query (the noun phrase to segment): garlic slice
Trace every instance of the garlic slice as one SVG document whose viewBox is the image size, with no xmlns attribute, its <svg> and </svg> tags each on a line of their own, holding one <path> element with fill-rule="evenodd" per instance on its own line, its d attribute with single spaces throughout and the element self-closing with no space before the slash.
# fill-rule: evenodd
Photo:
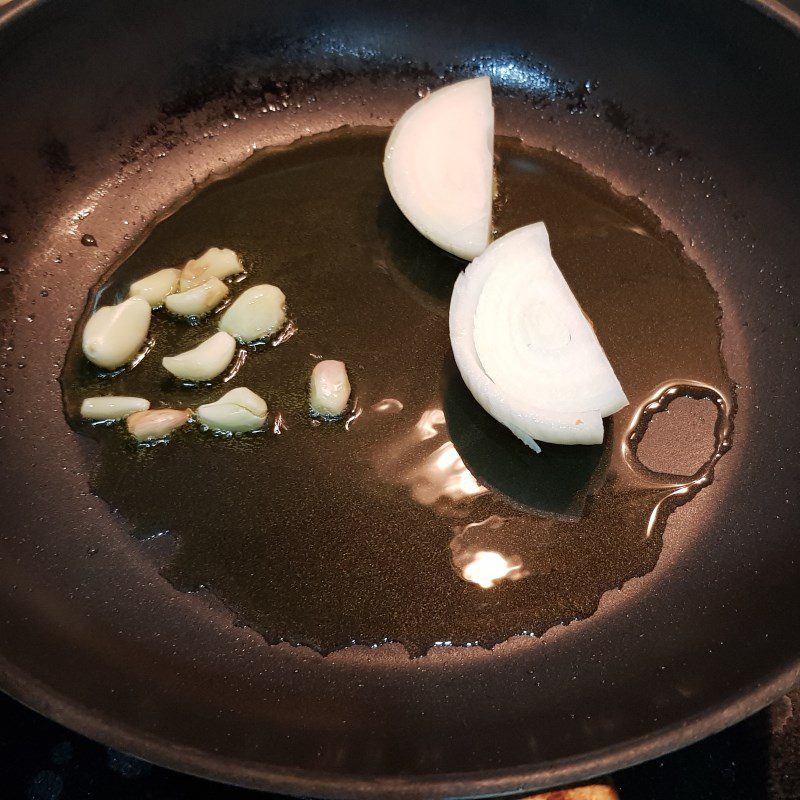
<svg viewBox="0 0 800 800">
<path fill-rule="evenodd" d="M 130 285 L 129 292 L 129 297 L 141 297 L 148 301 L 151 307 L 156 308 L 162 306 L 167 296 L 178 291 L 178 287 L 181 271 L 176 268 L 165 268 L 144 277 Z"/>
<path fill-rule="evenodd" d="M 266 420 L 268 410 L 266 402 L 261 397 L 245 387 L 238 387 L 228 392 L 215 402 L 201 405 L 197 410 L 197 418 L 204 425 L 211 429 L 223 432 L 249 432 L 261 428 Z"/>
<path fill-rule="evenodd" d="M 490 242 L 494 172 L 493 150 L 494 116 L 490 78 L 484 76 L 466 80 L 438 89 L 409 108 L 396 123 L 387 144 L 383 164 L 385 177 L 392 196 L 403 213 L 419 232 L 440 247 L 464 259 L 475 259 Z"/>
<path fill-rule="evenodd" d="M 82 349 L 87 358 L 98 366 L 110 370 L 116 369 L 130 362 L 141 349 L 145 342 L 149 328 L 151 313 L 150 303 L 140 297 L 132 297 L 117 305 L 101 307 L 94 312 L 85 325 L 82 338 Z"/>
<path fill-rule="evenodd" d="M 549 237 L 543 222 L 516 229 L 497 240 L 457 278 L 450 305 L 450 334 L 455 360 L 467 387 L 482 407 L 538 453 L 536 439 L 559 444 L 595 444 L 603 442 L 602 419 L 627 405 L 628 400 L 592 328 L 550 253 Z"/>
<path fill-rule="evenodd" d="M 211 277 L 210 279 L 191 289 L 166 296 L 165 303 L 168 310 L 178 315 L 186 317 L 200 317 L 204 316 L 214 309 L 229 293 L 229 287 L 217 277 Z"/>
<path fill-rule="evenodd" d="M 149 410 L 150 404 L 149 400 L 137 397 L 110 395 L 85 398 L 82 403 L 80 413 L 84 419 L 96 421 L 117 421 L 137 412 Z"/>
<path fill-rule="evenodd" d="M 243 272 L 243 266 L 237 253 L 230 249 L 222 249 L 213 246 L 196 259 L 188 260 L 180 274 L 180 291 L 185 291 L 201 284 L 213 277 L 221 279 Z"/>
<path fill-rule="evenodd" d="M 344 362 L 333 360 L 323 360 L 316 364 L 312 372 L 310 380 L 310 407 L 316 413 L 325 417 L 338 417 L 343 413 L 349 400 L 351 388 Z"/>
<path fill-rule="evenodd" d="M 219 324 L 220 329 L 229 333 L 243 342 L 251 342 L 268 336 L 278 331 L 286 323 L 285 296 L 279 288 L 268 284 L 261 284 L 248 289 L 241 294 L 222 315 Z"/>
<path fill-rule="evenodd" d="M 162 364 L 168 371 L 181 380 L 192 381 L 205 381 L 213 379 L 223 372 L 232 360 L 236 349 L 236 341 L 231 335 L 225 332 L 218 332 L 207 339 L 196 347 L 175 356 L 170 356 L 162 358 Z"/>
<path fill-rule="evenodd" d="M 141 442 L 162 439 L 166 437 L 189 420 L 192 414 L 191 409 L 178 409 L 162 408 L 136 412 L 130 415 L 126 421 L 128 432 Z"/>
</svg>

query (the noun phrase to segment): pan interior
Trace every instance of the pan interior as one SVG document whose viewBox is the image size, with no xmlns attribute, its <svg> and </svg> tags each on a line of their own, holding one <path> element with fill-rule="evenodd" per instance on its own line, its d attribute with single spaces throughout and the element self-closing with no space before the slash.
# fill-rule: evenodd
<svg viewBox="0 0 800 800">
<path fill-rule="evenodd" d="M 195 327 L 155 313 L 151 330 L 156 345 L 142 362 L 114 377 L 104 376 L 83 359 L 77 334 L 70 346 L 62 377 L 66 414 L 73 428 L 98 440 L 100 456 L 91 478 L 92 489 L 131 524 L 140 539 L 159 541 L 162 573 L 181 590 L 209 589 L 270 642 L 289 641 L 327 652 L 355 643 L 401 642 L 415 656 L 435 645 L 493 645 L 517 634 L 541 634 L 555 625 L 593 614 L 603 593 L 655 567 L 668 514 L 710 482 L 715 461 L 729 445 L 734 391 L 720 354 L 719 301 L 703 272 L 641 202 L 615 193 L 609 185 L 562 156 L 501 137 L 497 144 L 500 193 L 495 220 L 499 234 L 538 219 L 547 222 L 556 259 L 593 324 L 632 402 L 607 425 L 606 443 L 596 447 L 547 446 L 538 457 L 482 411 L 466 390 L 450 357 L 447 324 L 449 294 L 462 263 L 437 250 L 409 225 L 388 195 L 380 168 L 386 129 L 361 127 L 308 137 L 286 147 L 268 148 L 230 176 L 203 187 L 157 224 L 97 287 L 92 304 L 120 301 L 131 282 L 161 267 L 179 265 L 210 246 L 230 247 L 242 254 L 248 275 L 233 291 L 263 282 L 279 285 L 287 296 L 294 334 L 279 343 L 242 348 L 243 364 L 230 382 L 189 388 L 172 381 L 160 365 L 161 357 L 193 347 L 217 329 L 214 317 Z M 89 427 L 78 418 L 82 397 L 108 393 L 139 395 L 175 407 L 194 407 L 242 384 L 266 397 L 272 414 L 264 433 L 223 440 L 192 425 L 163 446 L 139 447 L 126 438 L 123 427 Z M 654 398 L 665 405 L 679 394 L 715 400 L 721 418 L 692 443 L 700 468 L 690 477 L 653 473 L 639 466 L 629 433 Z M 354 387 L 354 410 L 346 422 L 320 424 L 307 414 L 307 377 L 318 357 L 344 359 Z"/>
<path fill-rule="evenodd" d="M 575 782 L 675 749 L 740 719 L 786 691 L 797 678 L 800 649 L 793 621 L 798 605 L 797 458 L 800 436 L 790 421 L 800 383 L 797 369 L 800 227 L 799 169 L 800 98 L 790 79 L 800 71 L 796 31 L 782 28 L 747 3 L 544 3 L 388 4 L 195 0 L 170 4 L 145 0 L 127 9 L 97 0 L 11 3 L 15 16 L 0 27 L 1 107 L 9 110 L 0 129 L 0 394 L 0 501 L 6 517 L 0 538 L 1 688 L 43 713 L 109 745 L 173 768 L 296 796 L 411 798 L 492 796 Z M 713 484 L 669 516 L 656 568 L 606 595 L 592 616 L 537 637 L 516 637 L 493 648 L 440 647 L 415 660 L 399 645 L 348 647 L 322 657 L 308 648 L 267 644 L 253 628 L 238 626 L 210 593 L 178 592 L 145 556 L 175 548 L 175 534 L 140 541 L 129 535 L 136 522 L 120 502 L 115 511 L 91 491 L 112 431 L 78 436 L 65 422 L 58 378 L 88 290 L 147 234 L 142 230 L 213 174 L 232 169 L 251 153 L 345 125 L 390 125 L 421 91 L 476 72 L 493 75 L 498 132 L 565 155 L 651 208 L 703 269 L 719 296 L 725 364 L 737 387 L 734 447 L 718 464 Z M 613 358 L 628 344 L 608 341 L 613 329 L 570 265 L 568 239 L 544 209 L 558 258 Z M 647 465 L 676 470 L 671 442 L 652 437 L 680 421 L 676 403 L 652 422 L 638 453 Z M 222 474 L 216 442 L 189 477 L 209 485 Z M 320 331 L 303 320 L 300 292 L 281 277 L 302 332 Z M 169 255 L 180 264 L 189 249 L 222 243 L 210 235 L 208 242 L 189 237 Z M 172 502 L 189 490 L 158 470 Z M 476 477 L 482 466 L 461 439 L 459 455 Z M 276 411 L 288 393 L 272 394 L 265 369 L 264 392 Z M 158 455 L 162 467 L 177 454 L 178 438 Z M 479 593 L 491 603 L 519 582 Z M 228 507 L 249 488 L 217 493 Z M 660 331 L 647 323 L 647 338 L 657 346 Z M 667 304 L 684 314 L 685 295 Z M 97 247 L 80 245 L 84 233 L 93 235 Z M 279 280 L 268 270 L 252 279 Z"/>
</svg>

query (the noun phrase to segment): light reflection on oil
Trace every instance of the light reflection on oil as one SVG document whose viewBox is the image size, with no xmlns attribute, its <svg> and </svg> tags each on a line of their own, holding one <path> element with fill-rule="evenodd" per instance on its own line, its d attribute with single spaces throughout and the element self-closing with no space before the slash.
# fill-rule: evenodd
<svg viewBox="0 0 800 800">
<path fill-rule="evenodd" d="M 385 398 L 371 406 L 371 411 L 381 413 L 398 413 L 403 410 L 404 407 L 402 402 L 395 398 Z"/>
<path fill-rule="evenodd" d="M 440 446 L 419 465 L 405 474 L 404 478 L 410 487 L 413 499 L 423 505 L 434 505 L 438 500 L 447 499 L 455 503 L 487 493 L 488 489 L 478 484 L 474 477 L 467 469 L 451 441 L 447 441 Z"/>
<path fill-rule="evenodd" d="M 413 426 L 376 456 L 375 461 L 387 477 L 396 480 L 398 476 L 415 502 L 434 509 L 438 515 L 462 521 L 477 508 L 469 504 L 480 496 L 488 494 L 490 490 L 478 483 L 447 436 L 446 421 L 443 409 L 430 408 L 423 411 Z M 456 526 L 450 545 L 452 566 L 456 574 L 468 582 L 488 590 L 503 581 L 516 581 L 531 574 L 517 554 L 514 539 L 515 519 L 492 515 L 487 518 Z"/>
<path fill-rule="evenodd" d="M 438 428 L 445 424 L 445 417 L 442 409 L 429 409 L 424 411 L 415 426 L 415 430 L 418 434 L 419 441 L 424 441 L 436 437 L 439 433 Z"/>
<path fill-rule="evenodd" d="M 450 543 L 451 559 L 455 572 L 466 581 L 485 589 L 491 589 L 503 580 L 519 580 L 530 575 L 521 557 L 511 550 L 514 546 L 512 538 L 508 536 L 507 525 L 514 520 L 494 514 L 481 521 L 454 528 L 455 535 Z"/>
<path fill-rule="evenodd" d="M 447 437 L 444 411 L 440 408 L 429 408 L 422 412 L 411 428 L 392 441 L 382 443 L 380 449 L 374 452 L 372 460 L 384 479 L 393 483 L 398 481 L 407 487 L 414 501 L 423 506 L 434 507 L 438 514 L 462 519 L 465 515 L 464 503 L 489 492 L 488 488 L 480 485 L 464 463 L 453 444 Z M 388 400 L 384 400 L 372 409 L 380 411 L 396 411 L 396 406 Z"/>
<path fill-rule="evenodd" d="M 501 554 L 495 551 L 478 551 L 462 570 L 462 576 L 466 581 L 476 584 L 484 589 L 492 588 L 498 582 L 506 578 L 515 579 L 522 576 L 517 574 L 523 570 L 521 564 L 514 564 Z"/>
</svg>

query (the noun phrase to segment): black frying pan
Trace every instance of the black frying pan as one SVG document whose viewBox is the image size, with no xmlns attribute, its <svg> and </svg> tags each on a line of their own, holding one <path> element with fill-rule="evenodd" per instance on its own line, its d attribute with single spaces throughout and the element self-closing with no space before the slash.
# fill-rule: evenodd
<svg viewBox="0 0 800 800">
<path fill-rule="evenodd" d="M 761 708 L 796 681 L 800 660 L 797 510 L 798 278 L 800 183 L 800 18 L 773 2 L 517 2 L 432 5 L 426 2 L 144 2 L 133 5 L 65 1 L 10 3 L 0 24 L 0 296 L 4 349 L 0 360 L 1 524 L 0 561 L 0 686 L 30 706 L 97 739 L 164 765 L 243 785 L 321 796 L 480 796 L 577 780 L 655 756 L 709 734 Z M 210 129 L 220 134 L 215 157 L 240 161 L 251 140 L 226 129 L 281 91 L 275 82 L 301 76 L 338 101 L 264 120 L 259 145 L 366 118 L 385 123 L 411 101 L 418 76 L 435 83 L 444 66 L 493 68 L 497 88 L 531 95 L 523 132 L 542 147 L 557 147 L 626 193 L 641 195 L 703 266 L 721 299 L 726 362 L 739 387 L 734 449 L 720 462 L 714 484 L 670 519 L 666 547 L 654 572 L 609 595 L 593 617 L 537 639 L 514 640 L 493 651 L 454 649 L 410 661 L 401 649 L 347 649 L 324 659 L 302 649 L 270 646 L 205 598 L 178 592 L 158 578 L 120 519 L 88 493 L 81 442 L 64 423 L 57 377 L 72 327 L 89 287 L 149 218 L 188 191 Z M 100 248 L 80 245 L 84 233 L 92 233 Z M 405 76 L 406 91 L 388 90 Z"/>
</svg>

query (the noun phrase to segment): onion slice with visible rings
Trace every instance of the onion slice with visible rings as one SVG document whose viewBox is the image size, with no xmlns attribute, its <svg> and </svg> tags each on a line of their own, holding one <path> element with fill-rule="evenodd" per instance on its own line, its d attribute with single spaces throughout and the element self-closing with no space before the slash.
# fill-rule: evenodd
<svg viewBox="0 0 800 800">
<path fill-rule="evenodd" d="M 396 123 L 386 147 L 384 159 L 384 174 L 392 196 L 403 213 L 419 232 L 444 250 L 467 260 L 473 259 L 485 249 L 490 242 L 494 169 L 493 155 L 494 115 L 490 79 L 483 76 L 466 80 L 438 89 L 409 108 Z"/>
<path fill-rule="evenodd" d="M 547 230 L 542 222 L 516 229 L 497 240 L 457 278 L 450 305 L 450 336 L 456 363 L 467 386 L 482 407 L 538 453 L 537 440 L 560 444 L 599 444 L 603 438 L 602 419 L 629 403 L 592 328 L 551 255 Z"/>
</svg>

